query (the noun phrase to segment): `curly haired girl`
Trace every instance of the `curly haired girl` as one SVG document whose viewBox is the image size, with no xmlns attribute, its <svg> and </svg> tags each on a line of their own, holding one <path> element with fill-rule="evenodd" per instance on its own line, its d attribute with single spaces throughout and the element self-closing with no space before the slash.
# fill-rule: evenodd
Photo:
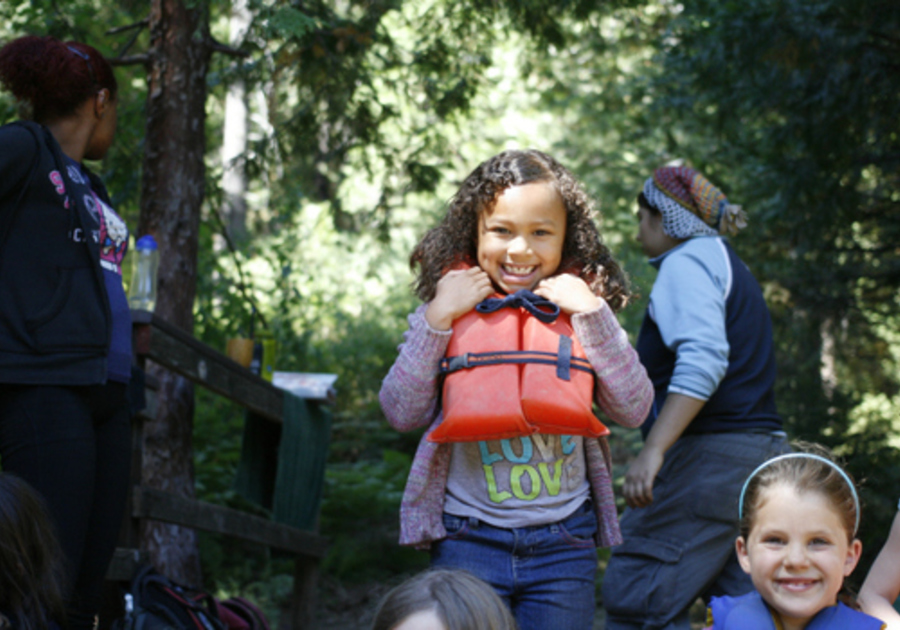
<svg viewBox="0 0 900 630">
<path fill-rule="evenodd" d="M 424 302 L 409 318 L 410 327 L 379 396 L 389 423 L 401 432 L 428 426 L 418 448 L 401 507 L 401 544 L 431 549 L 432 566 L 465 569 L 492 585 L 511 608 L 522 630 L 555 627 L 592 628 L 597 548 L 621 542 L 610 476 L 611 464 L 605 428 L 591 412 L 595 401 L 606 417 L 628 427 L 638 426 L 647 415 L 652 399 L 652 385 L 613 313 L 628 301 L 626 277 L 605 246 L 594 223 L 591 202 L 572 174 L 548 154 L 532 151 L 505 151 L 476 167 L 453 198 L 442 222 L 423 237 L 410 258 L 419 271 L 415 291 Z"/>
</svg>

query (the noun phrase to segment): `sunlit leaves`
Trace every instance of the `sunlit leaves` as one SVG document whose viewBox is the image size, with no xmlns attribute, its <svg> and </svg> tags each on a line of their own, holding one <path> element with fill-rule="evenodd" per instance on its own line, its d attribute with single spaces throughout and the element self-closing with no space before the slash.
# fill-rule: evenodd
<svg viewBox="0 0 900 630">
<path fill-rule="evenodd" d="M 266 26 L 272 34 L 285 39 L 302 40 L 304 36 L 314 31 L 318 26 L 316 21 L 301 11 L 291 6 L 283 6 L 276 9 L 268 19 Z"/>
</svg>

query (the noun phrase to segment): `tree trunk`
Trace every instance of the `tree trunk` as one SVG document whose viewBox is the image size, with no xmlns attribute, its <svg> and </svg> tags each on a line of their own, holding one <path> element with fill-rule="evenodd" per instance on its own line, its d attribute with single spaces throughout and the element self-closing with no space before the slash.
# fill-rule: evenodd
<svg viewBox="0 0 900 630">
<path fill-rule="evenodd" d="M 153 234 L 159 245 L 160 261 L 156 315 L 188 332 L 193 330 L 192 310 L 196 288 L 199 219 L 205 184 L 205 128 L 206 76 L 209 64 L 208 19 L 203 2 L 186 4 L 183 0 L 151 0 L 150 25 L 151 34 L 147 116 L 139 234 Z M 194 497 L 194 476 L 192 456 L 193 388 L 191 383 L 150 364 L 149 370 L 160 382 L 158 411 L 155 419 L 144 426 L 144 484 L 187 497 Z M 196 535 L 192 530 L 150 521 L 142 533 L 142 547 L 148 549 L 154 565 L 173 579 L 188 584 L 202 584 Z"/>
</svg>

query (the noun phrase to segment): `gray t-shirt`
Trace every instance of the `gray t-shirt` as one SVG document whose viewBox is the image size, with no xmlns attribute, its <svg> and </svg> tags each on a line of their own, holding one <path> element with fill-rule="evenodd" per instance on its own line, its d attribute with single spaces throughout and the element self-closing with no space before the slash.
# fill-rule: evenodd
<svg viewBox="0 0 900 630">
<path fill-rule="evenodd" d="M 458 516 L 473 517 L 498 527 L 511 528 L 542 525 L 563 520 L 574 512 L 590 495 L 582 437 L 545 434 L 535 434 L 528 437 L 453 444 L 444 508 L 445 512 Z"/>
</svg>

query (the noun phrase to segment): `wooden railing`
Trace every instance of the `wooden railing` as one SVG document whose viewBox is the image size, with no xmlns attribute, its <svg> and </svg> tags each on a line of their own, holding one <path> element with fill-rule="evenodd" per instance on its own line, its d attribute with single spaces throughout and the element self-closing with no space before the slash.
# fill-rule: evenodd
<svg viewBox="0 0 900 630">
<path fill-rule="evenodd" d="M 317 533 L 295 528 L 237 510 L 179 496 L 142 485 L 142 426 L 144 420 L 156 417 L 156 385 L 149 376 L 146 385 L 146 408 L 135 418 L 132 453 L 132 470 L 133 490 L 129 498 L 127 514 L 129 518 L 123 528 L 120 544 L 107 575 L 110 581 L 128 581 L 141 562 L 147 562 L 146 553 L 139 548 L 139 533 L 143 519 L 156 520 L 246 540 L 295 555 L 294 586 L 290 619 L 282 620 L 281 628 L 310 629 L 313 623 L 318 562 L 327 553 L 328 541 Z M 282 422 L 285 392 L 178 328 L 145 311 L 132 311 L 134 326 L 134 352 L 142 368 L 150 360 L 274 422 Z"/>
</svg>

